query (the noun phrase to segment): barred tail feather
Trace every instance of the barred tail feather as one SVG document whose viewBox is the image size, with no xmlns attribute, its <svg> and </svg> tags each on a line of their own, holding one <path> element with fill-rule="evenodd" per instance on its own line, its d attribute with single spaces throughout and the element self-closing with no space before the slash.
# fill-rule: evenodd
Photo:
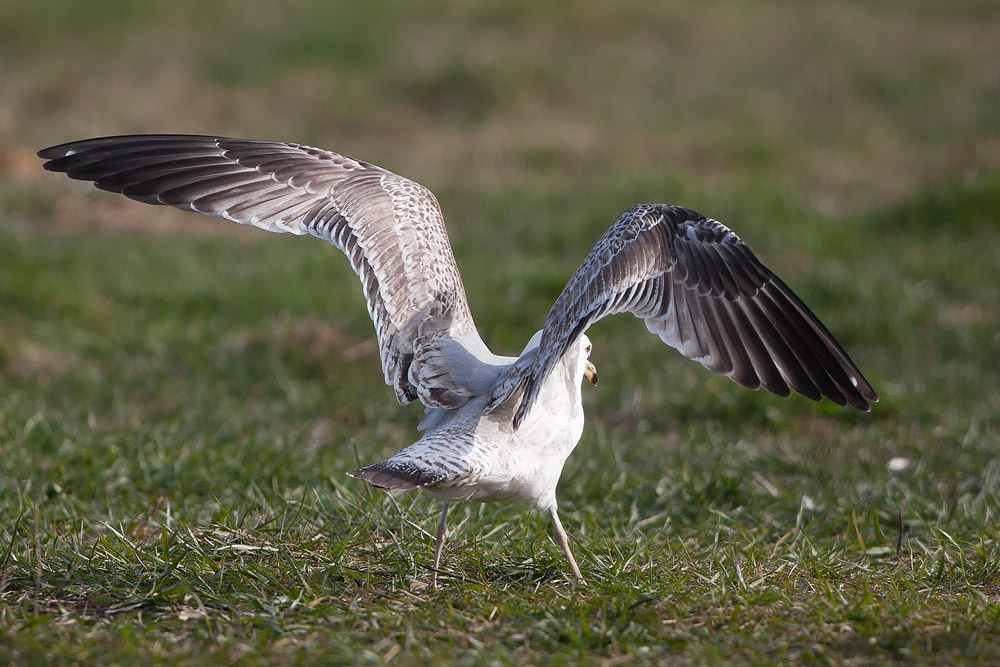
<svg viewBox="0 0 1000 667">
<path fill-rule="evenodd" d="M 410 462 L 396 462 L 387 460 L 346 473 L 352 477 L 366 481 L 377 487 L 389 490 L 408 490 L 434 484 L 440 481 L 446 476 L 442 473 L 421 468 Z"/>
</svg>

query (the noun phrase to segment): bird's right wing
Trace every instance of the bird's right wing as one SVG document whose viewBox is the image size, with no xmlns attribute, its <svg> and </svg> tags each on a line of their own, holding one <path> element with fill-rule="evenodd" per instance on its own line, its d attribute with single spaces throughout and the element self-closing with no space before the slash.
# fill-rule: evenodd
<svg viewBox="0 0 1000 667">
<path fill-rule="evenodd" d="M 491 409 L 523 392 L 513 423 L 517 426 L 533 403 L 544 380 L 567 349 L 593 323 L 609 314 L 629 312 L 644 320 L 648 329 L 685 355 L 751 389 L 764 388 L 780 396 L 788 396 L 791 389 L 816 401 L 824 396 L 837 403 L 867 411 L 878 396 L 840 345 L 814 314 L 776 275 L 764 266 L 737 235 L 722 224 L 686 208 L 663 205 L 636 205 L 626 210 L 598 242 L 565 287 L 548 314 L 535 363 L 528 368 L 512 369 L 497 382 L 487 407 Z"/>
</svg>

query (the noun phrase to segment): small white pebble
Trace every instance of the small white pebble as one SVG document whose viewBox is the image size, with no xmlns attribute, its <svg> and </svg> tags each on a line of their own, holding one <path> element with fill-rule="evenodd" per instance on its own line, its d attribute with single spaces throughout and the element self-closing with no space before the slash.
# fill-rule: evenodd
<svg viewBox="0 0 1000 667">
<path fill-rule="evenodd" d="M 183 621 L 192 620 L 199 620 L 207 617 L 204 611 L 197 609 L 184 609 L 179 612 L 178 615 L 179 620 Z"/>
<path fill-rule="evenodd" d="M 889 472 L 899 472 L 908 468 L 911 464 L 910 459 L 903 457 L 893 457 L 887 462 L 886 467 Z"/>
<path fill-rule="evenodd" d="M 815 502 L 811 497 L 807 495 L 803 495 L 801 498 L 801 505 L 804 510 L 809 511 L 813 511 L 815 508 Z"/>
</svg>

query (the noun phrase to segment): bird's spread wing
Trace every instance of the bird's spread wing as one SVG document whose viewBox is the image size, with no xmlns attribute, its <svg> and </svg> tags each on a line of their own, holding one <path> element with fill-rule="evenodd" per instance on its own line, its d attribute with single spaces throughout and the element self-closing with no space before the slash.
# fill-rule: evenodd
<svg viewBox="0 0 1000 667">
<path fill-rule="evenodd" d="M 386 382 L 394 387 L 399 402 L 406 404 L 417 398 L 430 407 L 455 407 L 467 401 L 473 390 L 452 378 L 437 344 L 444 338 L 469 341 L 474 349 L 481 346 L 436 198 L 423 186 L 376 166 L 327 151 L 295 144 L 202 136 L 150 135 L 97 138 L 60 145 L 39 151 L 46 169 L 66 173 L 70 178 L 93 181 L 96 187 L 149 204 L 167 205 L 277 232 L 312 235 L 327 240 L 346 254 L 362 282 L 368 308 L 375 325 Z"/>
<path fill-rule="evenodd" d="M 516 426 L 531 407 L 545 378 L 568 347 L 593 323 L 609 314 L 629 312 L 644 320 L 648 329 L 685 355 L 751 389 L 764 388 L 780 396 L 788 396 L 791 389 L 816 401 L 823 397 L 867 411 L 878 396 L 849 357 L 822 323 L 779 278 L 763 266 L 741 239 L 721 223 L 679 206 L 637 205 L 627 209 L 597 243 L 561 293 L 547 317 L 535 365 L 522 375 L 514 387 L 491 396 L 491 406 L 514 396 L 523 386 L 524 392 L 514 422 Z"/>
</svg>

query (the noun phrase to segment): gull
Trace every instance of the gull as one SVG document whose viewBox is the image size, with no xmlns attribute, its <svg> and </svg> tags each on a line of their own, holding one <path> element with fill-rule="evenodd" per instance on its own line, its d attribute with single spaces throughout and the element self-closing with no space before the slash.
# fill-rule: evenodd
<svg viewBox="0 0 1000 667">
<path fill-rule="evenodd" d="M 420 439 L 389 458 L 347 473 L 384 489 L 423 489 L 442 504 L 429 587 L 435 589 L 447 530 L 447 511 L 453 501 L 528 501 L 551 516 L 554 538 L 578 582 L 584 582 L 557 511 L 556 488 L 565 462 L 578 443 L 583 432 L 582 381 L 597 382 L 587 327 L 608 315 L 627 312 L 643 320 L 648 330 L 684 355 L 746 387 L 788 397 L 791 390 L 816 401 L 824 398 L 865 411 L 879 398 L 840 344 L 799 298 L 725 225 L 682 206 L 638 203 L 625 210 L 599 240 L 558 296 L 543 325 L 517 357 L 495 355 L 484 343 L 474 323 L 437 200 L 427 188 L 383 168 L 329 151 L 293 143 L 186 135 L 137 135 L 86 139 L 40 150 L 45 168 L 147 204 L 166 205 L 272 231 L 320 237 L 344 252 L 360 279 L 369 314 L 374 322 L 384 378 L 402 405 L 418 400 L 425 406 Z"/>
</svg>

